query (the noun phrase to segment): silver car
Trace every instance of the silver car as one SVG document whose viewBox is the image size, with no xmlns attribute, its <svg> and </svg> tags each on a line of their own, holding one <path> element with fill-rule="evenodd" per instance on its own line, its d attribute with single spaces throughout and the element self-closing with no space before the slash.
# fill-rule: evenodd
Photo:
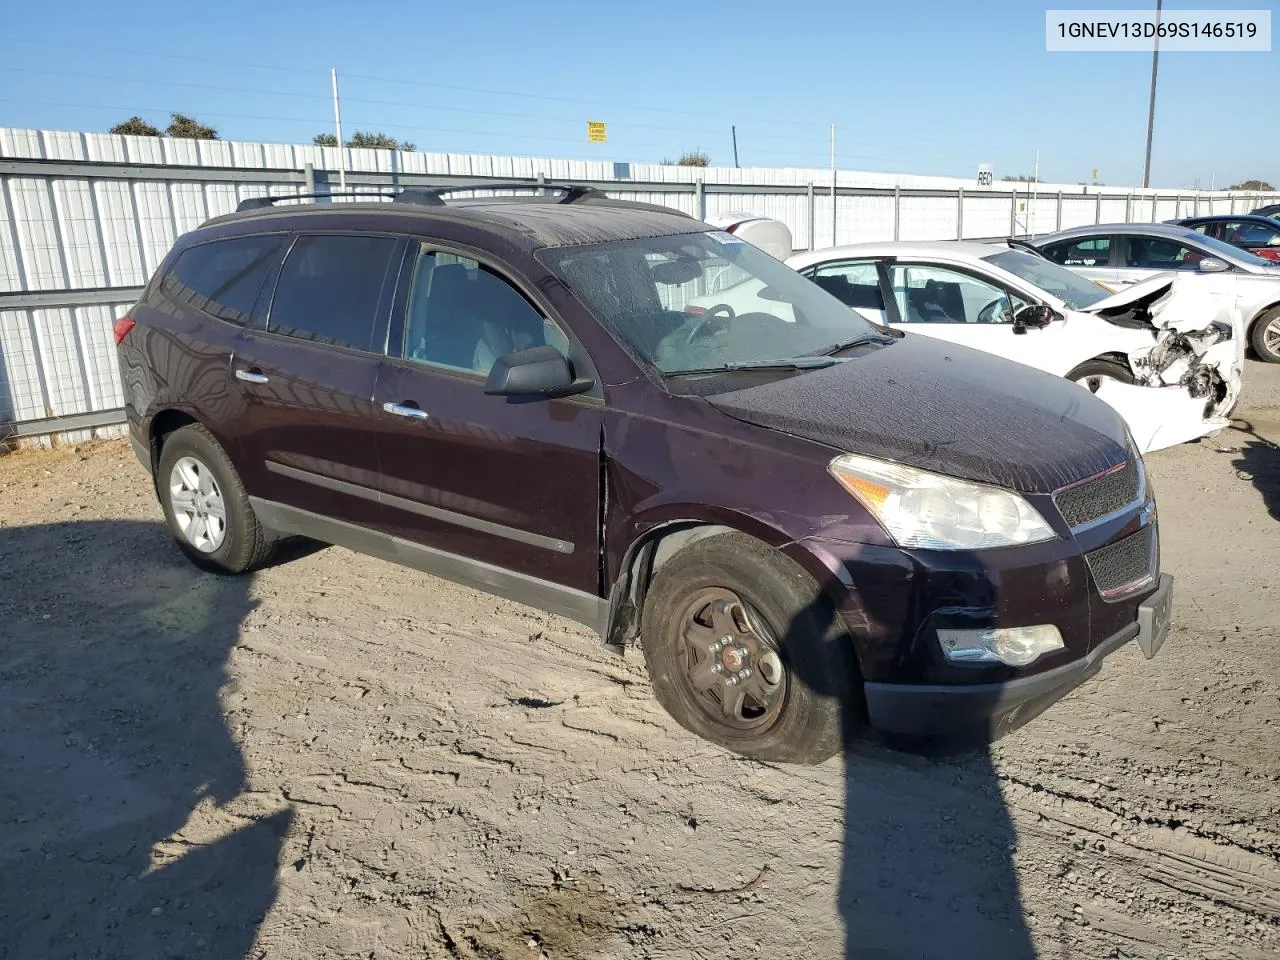
<svg viewBox="0 0 1280 960">
<path fill-rule="evenodd" d="M 1193 272 L 1201 276 L 1203 287 L 1215 296 L 1224 308 L 1240 309 L 1252 347 L 1261 360 L 1280 363 L 1280 266 L 1229 244 L 1178 225 L 1154 224 L 1105 224 L 1075 228 L 1036 238 L 1032 242 L 1047 258 L 1114 290 L 1164 272 Z"/>
</svg>

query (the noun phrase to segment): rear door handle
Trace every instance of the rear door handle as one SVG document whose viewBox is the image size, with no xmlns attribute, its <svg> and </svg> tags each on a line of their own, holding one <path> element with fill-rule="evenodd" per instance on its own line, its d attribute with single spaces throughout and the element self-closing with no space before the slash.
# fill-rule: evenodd
<svg viewBox="0 0 1280 960">
<path fill-rule="evenodd" d="M 236 378 L 246 382 L 258 384 L 264 384 L 269 382 L 269 377 L 256 370 L 236 369 L 235 374 Z"/>
<path fill-rule="evenodd" d="M 381 406 L 385 412 L 395 415 L 408 418 L 425 420 L 429 418 L 429 414 L 418 407 L 391 402 L 386 402 Z"/>
</svg>

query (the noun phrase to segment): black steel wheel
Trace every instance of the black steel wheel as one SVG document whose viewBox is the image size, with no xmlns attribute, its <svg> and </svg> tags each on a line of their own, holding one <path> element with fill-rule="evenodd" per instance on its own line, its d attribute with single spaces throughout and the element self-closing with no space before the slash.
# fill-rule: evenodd
<svg viewBox="0 0 1280 960">
<path fill-rule="evenodd" d="M 739 533 L 724 533 L 697 540 L 658 568 L 645 600 L 640 638 L 656 696 L 668 712 L 686 729 L 744 756 L 786 762 L 819 763 L 837 752 L 863 716 L 851 639 L 815 581 L 797 563 L 762 542 Z"/>
</svg>

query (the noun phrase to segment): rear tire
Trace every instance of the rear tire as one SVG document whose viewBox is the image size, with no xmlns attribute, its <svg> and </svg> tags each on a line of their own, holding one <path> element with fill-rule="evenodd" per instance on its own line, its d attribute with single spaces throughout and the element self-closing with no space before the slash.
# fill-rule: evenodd
<svg viewBox="0 0 1280 960">
<path fill-rule="evenodd" d="M 1275 307 L 1260 315 L 1251 327 L 1250 339 L 1252 347 L 1261 361 L 1272 363 L 1280 363 L 1280 307 Z"/>
<path fill-rule="evenodd" d="M 1109 379 L 1131 385 L 1135 383 L 1135 379 L 1130 369 L 1125 365 L 1115 361 L 1100 359 L 1092 359 L 1081 364 L 1067 374 L 1065 378 L 1085 387 L 1095 394 L 1102 380 Z"/>
<path fill-rule="evenodd" d="M 693 733 L 744 756 L 762 760 L 817 764 L 835 754 L 860 722 L 861 706 L 849 637 L 816 582 L 795 562 L 760 541 L 737 532 L 702 539 L 683 549 L 659 569 L 645 599 L 640 639 L 657 699 L 676 721 Z"/>
<path fill-rule="evenodd" d="M 209 431 L 197 423 L 175 430 L 164 439 L 155 475 L 157 492 L 168 524 L 184 554 L 201 568 L 237 573 L 251 570 L 265 563 L 275 549 L 275 541 L 256 517 L 242 483 L 225 451 Z"/>
</svg>

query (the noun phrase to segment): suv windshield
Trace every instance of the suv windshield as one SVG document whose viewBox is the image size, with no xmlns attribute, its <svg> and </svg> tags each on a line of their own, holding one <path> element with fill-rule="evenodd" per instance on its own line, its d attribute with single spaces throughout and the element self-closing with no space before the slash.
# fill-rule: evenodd
<svg viewBox="0 0 1280 960">
<path fill-rule="evenodd" d="M 537 254 L 609 328 L 641 357 L 666 375 L 743 364 L 766 364 L 831 353 L 862 339 L 878 340 L 886 333 L 770 255 L 730 234 L 714 231 L 606 243 L 545 249 Z"/>
<path fill-rule="evenodd" d="M 983 259 L 1013 274 L 1063 301 L 1069 308 L 1077 310 L 1085 308 L 1109 296 L 1109 292 L 1073 271 L 1033 254 L 1020 250 L 1008 249 L 988 256 Z"/>
</svg>

